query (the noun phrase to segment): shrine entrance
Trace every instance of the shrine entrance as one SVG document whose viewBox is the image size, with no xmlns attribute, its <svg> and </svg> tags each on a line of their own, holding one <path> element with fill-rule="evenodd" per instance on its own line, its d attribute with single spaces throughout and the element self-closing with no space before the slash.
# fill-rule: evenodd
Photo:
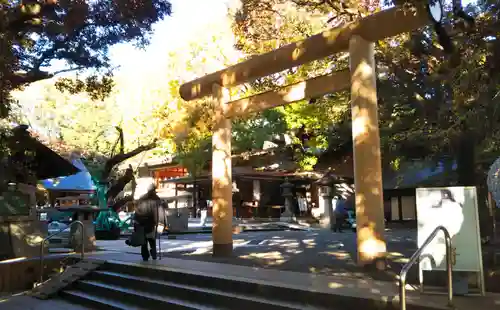
<svg viewBox="0 0 500 310">
<path fill-rule="evenodd" d="M 385 256 L 386 244 L 384 237 L 384 208 L 383 204 L 380 144 L 377 109 L 376 76 L 374 53 L 374 42 L 422 27 L 430 22 L 428 8 L 423 5 L 411 9 L 391 8 L 366 17 L 356 22 L 312 36 L 302 41 L 287 45 L 268 53 L 253 57 L 246 61 L 184 84 L 179 89 L 182 99 L 189 101 L 211 95 L 215 104 L 214 130 L 212 140 L 212 197 L 214 205 L 213 210 L 213 255 L 218 256 L 230 256 L 233 248 L 232 230 L 231 118 L 242 116 L 306 99 L 316 98 L 330 93 L 351 89 L 352 125 L 356 203 L 358 262 L 362 265 L 373 262 L 377 258 Z M 318 77 L 245 98 L 234 100 L 230 99 L 230 88 L 247 82 L 344 51 L 348 51 L 350 58 L 350 69 Z"/>
</svg>

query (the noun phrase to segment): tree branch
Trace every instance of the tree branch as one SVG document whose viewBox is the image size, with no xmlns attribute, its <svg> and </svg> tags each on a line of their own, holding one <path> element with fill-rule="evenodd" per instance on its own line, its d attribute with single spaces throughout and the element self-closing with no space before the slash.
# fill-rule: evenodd
<svg viewBox="0 0 500 310">
<path fill-rule="evenodd" d="M 134 179 L 134 172 L 131 166 L 129 166 L 125 172 L 123 176 L 122 176 L 110 187 L 106 193 L 106 197 L 108 201 L 111 199 L 113 199 L 122 191 L 126 185 Z"/>
<path fill-rule="evenodd" d="M 115 201 L 110 207 L 112 209 L 116 212 L 118 212 L 122 207 L 128 203 L 133 201 L 134 200 L 133 195 L 127 195 Z"/>
<path fill-rule="evenodd" d="M 56 71 L 50 74 L 53 77 L 59 74 L 64 73 L 70 72 L 77 71 L 85 69 L 86 68 L 82 66 L 78 66 L 78 67 L 64 69 Z"/>
<path fill-rule="evenodd" d="M 12 88 L 17 89 L 25 85 L 39 81 L 49 79 L 53 77 L 53 75 L 47 72 L 38 70 L 38 71 L 23 72 L 19 72 L 15 73 L 11 76 L 10 80 L 12 84 Z"/>
<path fill-rule="evenodd" d="M 13 89 L 17 89 L 25 85 L 44 80 L 52 78 L 59 74 L 64 73 L 76 71 L 84 69 L 84 67 L 76 67 L 72 68 L 69 68 L 56 71 L 52 73 L 35 69 L 30 70 L 32 71 L 24 72 L 20 72 L 14 73 L 10 80 L 11 80 Z"/>
<path fill-rule="evenodd" d="M 122 128 L 118 126 L 117 126 L 114 128 L 118 131 L 119 135 L 119 145 L 120 149 L 119 150 L 119 154 L 123 154 L 124 152 L 124 136 Z"/>
<path fill-rule="evenodd" d="M 156 141 L 153 142 L 149 144 L 140 146 L 135 149 L 131 151 L 126 153 L 116 154 L 106 161 L 105 167 L 103 173 L 103 180 L 107 179 L 113 168 L 113 167 L 122 162 L 143 152 L 146 151 L 150 150 L 156 147 Z"/>
</svg>

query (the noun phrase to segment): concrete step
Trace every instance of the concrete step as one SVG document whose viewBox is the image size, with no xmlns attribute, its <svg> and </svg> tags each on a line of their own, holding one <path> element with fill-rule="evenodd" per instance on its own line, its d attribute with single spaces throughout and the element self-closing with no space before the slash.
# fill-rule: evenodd
<svg viewBox="0 0 500 310">
<path fill-rule="evenodd" d="M 178 259 L 169 259 L 143 263 L 137 262 L 137 257 L 126 257 L 116 254 L 110 254 L 106 263 L 76 282 L 65 290 L 62 295 L 80 304 L 89 305 L 97 309 L 155 309 L 163 308 L 186 309 L 324 309 L 344 310 L 356 309 L 377 310 L 399 309 L 398 287 L 395 283 L 375 281 L 368 279 L 352 279 L 249 267 Z M 449 310 L 446 305 L 446 296 L 427 293 L 423 295 L 409 285 L 407 289 L 407 310 Z M 500 309 L 500 296 L 490 294 L 485 297 L 454 297 L 454 306 L 456 310 L 483 309 Z"/>
<path fill-rule="evenodd" d="M 316 291 L 284 286 L 229 276 L 208 274 L 202 272 L 164 268 L 159 269 L 154 266 L 114 262 L 107 262 L 98 270 L 92 272 L 61 293 L 63 297 L 80 304 L 87 305 L 100 309 L 157 309 L 161 308 L 178 309 L 237 309 L 282 310 L 315 309 L 319 310 L 332 309 L 338 310 L 357 309 L 398 309 L 398 302 L 382 303 L 367 296 L 335 295 Z M 426 305 L 407 303 L 407 310 L 428 310 L 445 309 L 444 300 L 439 307 Z"/>
<path fill-rule="evenodd" d="M 263 297 L 258 291 L 254 294 L 246 292 L 246 287 L 241 285 L 237 293 L 222 283 L 215 285 L 209 285 L 215 280 L 201 276 L 197 278 L 188 276 L 187 281 L 179 280 L 185 276 L 179 273 L 157 272 L 150 273 L 148 268 L 124 268 L 119 264 L 106 264 L 102 269 L 93 272 L 83 279 L 79 280 L 69 289 L 61 292 L 62 297 L 80 304 L 92 306 L 101 309 L 155 309 L 165 307 L 172 309 L 234 309 L 238 308 L 249 309 L 257 307 L 261 310 L 297 310 L 301 309 L 320 310 L 332 309 L 328 307 L 314 307 L 303 302 L 295 303 Z M 163 280 L 176 277 L 176 282 Z M 224 291 L 213 287 L 225 287 Z M 226 285 L 232 285 L 228 281 Z"/>
<path fill-rule="evenodd" d="M 176 290 L 182 297 L 186 291 L 189 291 L 186 298 L 191 298 L 201 295 L 206 296 L 211 294 L 210 299 L 218 305 L 222 303 L 232 309 L 238 307 L 235 302 L 244 302 L 260 307 L 267 305 L 274 306 L 266 309 L 330 309 L 331 305 L 330 296 L 323 296 L 323 300 L 318 294 L 308 294 L 307 292 L 290 290 L 291 289 L 269 285 L 264 285 L 250 281 L 240 281 L 221 275 L 217 277 L 200 273 L 192 273 L 174 270 L 158 270 L 145 267 L 133 266 L 115 263 L 106 263 L 103 269 L 109 273 L 93 273 L 91 277 L 101 277 L 119 274 L 122 276 L 135 277 L 140 277 L 143 279 L 148 279 L 150 283 L 175 284 L 176 288 L 169 288 L 173 291 Z M 161 292 L 166 293 L 166 289 Z"/>
<path fill-rule="evenodd" d="M 65 290 L 60 293 L 61 297 L 65 299 L 74 303 L 87 306 L 92 307 L 92 309 L 98 309 L 121 310 L 140 310 L 140 307 L 133 307 L 129 305 L 108 298 L 104 298 L 76 290 Z"/>
<path fill-rule="evenodd" d="M 91 295 L 94 299 L 96 298 L 107 301 L 111 300 L 114 304 L 118 303 L 125 307 L 119 309 L 160 309 L 164 308 L 171 309 L 203 309 L 210 310 L 218 308 L 207 307 L 200 303 L 167 296 L 164 294 L 157 294 L 141 290 L 127 288 L 120 285 L 114 285 L 101 282 L 87 280 L 83 280 L 77 282 L 73 289 Z M 106 306 L 109 304 L 106 301 Z M 100 306 L 97 307 L 101 310 Z"/>
<path fill-rule="evenodd" d="M 0 298 L 0 309 L 4 310 L 89 310 L 96 309 L 89 306 L 85 306 L 81 304 L 74 304 L 67 300 L 64 300 L 59 298 L 47 300 L 40 300 L 30 296 L 24 295 L 17 295 L 9 298 Z"/>
<path fill-rule="evenodd" d="M 186 300 L 190 299 L 197 300 L 219 307 L 234 309 L 240 307 L 250 308 L 251 307 L 258 307 L 262 310 L 270 310 L 274 309 L 278 310 L 321 309 L 327 309 L 318 307 L 312 308 L 302 304 L 296 304 L 276 301 L 246 294 L 237 294 L 211 288 L 181 284 L 173 282 L 152 279 L 145 277 L 141 277 L 106 271 L 97 271 L 92 274 L 91 278 L 101 282 L 124 286 L 131 289 L 140 288 L 141 291 L 153 292 L 159 294 L 165 294 L 169 296 L 175 296 Z"/>
</svg>

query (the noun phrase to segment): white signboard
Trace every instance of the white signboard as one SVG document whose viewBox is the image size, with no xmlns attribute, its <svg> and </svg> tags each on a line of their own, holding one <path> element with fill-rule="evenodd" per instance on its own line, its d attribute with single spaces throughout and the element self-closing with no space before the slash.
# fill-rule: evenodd
<svg viewBox="0 0 500 310">
<path fill-rule="evenodd" d="M 418 244 L 420 248 L 436 227 L 442 225 L 448 230 L 452 239 L 452 262 L 454 271 L 480 272 L 482 279 L 482 261 L 476 187 L 447 187 L 445 188 L 417 188 L 416 193 L 416 199 L 418 226 Z M 420 270 L 446 270 L 446 251 L 444 234 L 440 232 L 423 252 L 420 258 Z"/>
</svg>

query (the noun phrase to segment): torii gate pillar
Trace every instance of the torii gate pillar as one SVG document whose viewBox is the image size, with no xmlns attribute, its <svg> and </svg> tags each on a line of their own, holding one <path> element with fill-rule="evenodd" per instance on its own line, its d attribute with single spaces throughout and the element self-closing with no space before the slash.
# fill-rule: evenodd
<svg viewBox="0 0 500 310">
<path fill-rule="evenodd" d="M 381 159 L 376 84 L 376 75 L 374 53 L 374 43 L 366 40 L 359 36 L 353 36 L 349 43 L 351 82 L 352 128 L 353 144 L 355 189 L 358 253 L 358 264 L 364 265 L 384 256 L 386 252 L 386 246 L 384 238 L 384 213 L 382 183 Z"/>
<path fill-rule="evenodd" d="M 212 89 L 215 110 L 214 129 L 212 139 L 212 192 L 213 210 L 212 214 L 213 218 L 212 234 L 213 246 L 213 255 L 224 257 L 231 256 L 233 248 L 233 244 L 232 235 L 233 231 L 232 220 L 233 216 L 232 197 L 231 136 L 231 132 L 232 128 L 231 119 L 226 118 L 225 113 L 230 97 L 229 90 L 217 84 L 213 84 Z"/>
</svg>

